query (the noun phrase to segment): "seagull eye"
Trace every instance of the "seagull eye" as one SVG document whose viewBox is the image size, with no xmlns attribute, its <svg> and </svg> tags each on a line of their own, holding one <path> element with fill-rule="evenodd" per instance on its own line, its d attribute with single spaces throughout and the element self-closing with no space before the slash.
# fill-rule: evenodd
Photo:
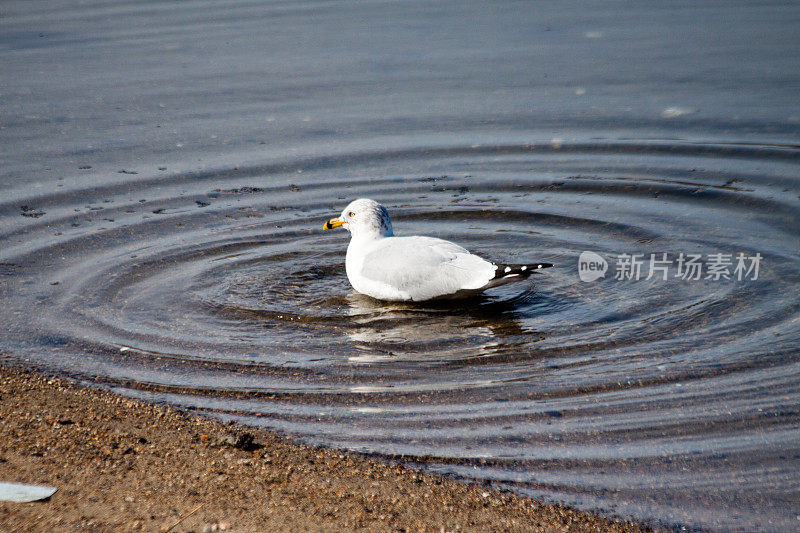
<svg viewBox="0 0 800 533">
<path fill-rule="evenodd" d="M 353 217 L 355 216 L 355 213 L 351 211 L 351 212 L 348 213 L 348 217 L 352 218 Z"/>
</svg>

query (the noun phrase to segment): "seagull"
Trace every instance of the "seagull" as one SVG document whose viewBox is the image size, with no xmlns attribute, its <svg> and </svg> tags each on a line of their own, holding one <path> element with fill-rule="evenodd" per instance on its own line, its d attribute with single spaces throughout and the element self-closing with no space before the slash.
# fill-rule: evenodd
<svg viewBox="0 0 800 533">
<path fill-rule="evenodd" d="M 358 199 L 351 202 L 343 211 L 341 215 L 326 222 L 322 229 L 329 230 L 342 226 L 352 234 L 346 255 L 346 274 L 355 291 L 384 301 L 422 301 L 444 299 L 459 299 L 471 297 L 491 288 L 527 278 L 535 271 L 553 266 L 548 263 L 516 264 L 493 263 L 471 253 L 464 248 L 450 241 L 426 236 L 394 236 L 388 210 L 376 201 L 369 199 Z"/>
</svg>

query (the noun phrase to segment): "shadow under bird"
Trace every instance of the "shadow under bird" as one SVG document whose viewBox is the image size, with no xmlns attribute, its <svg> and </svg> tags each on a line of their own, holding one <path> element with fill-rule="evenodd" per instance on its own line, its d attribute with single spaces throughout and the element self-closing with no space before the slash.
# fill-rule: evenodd
<svg viewBox="0 0 800 533">
<path fill-rule="evenodd" d="M 346 256 L 346 272 L 352 287 L 358 292 L 380 300 L 393 301 L 418 301 L 468 298 L 491 288 L 528 278 L 532 273 L 554 265 L 547 263 L 515 264 L 493 263 L 473 254 L 453 242 L 427 236 L 394 236 L 390 217 L 385 207 L 369 198 L 351 201 L 339 217 L 330 219 L 324 226 L 325 230 L 342 226 L 352 234 Z"/>
</svg>

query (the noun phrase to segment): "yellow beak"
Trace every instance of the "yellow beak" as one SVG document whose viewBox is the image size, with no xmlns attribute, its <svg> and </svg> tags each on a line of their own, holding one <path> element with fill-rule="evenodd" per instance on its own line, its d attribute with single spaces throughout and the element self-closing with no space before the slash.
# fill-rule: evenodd
<svg viewBox="0 0 800 533">
<path fill-rule="evenodd" d="M 323 230 L 326 230 L 333 229 L 337 227 L 341 226 L 345 223 L 337 217 L 338 218 L 333 218 L 326 222 L 323 227 Z"/>
</svg>

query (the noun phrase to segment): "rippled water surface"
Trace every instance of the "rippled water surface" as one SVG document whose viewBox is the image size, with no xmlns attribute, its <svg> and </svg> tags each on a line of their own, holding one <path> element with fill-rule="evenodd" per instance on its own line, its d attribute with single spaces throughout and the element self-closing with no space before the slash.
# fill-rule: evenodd
<svg viewBox="0 0 800 533">
<path fill-rule="evenodd" d="M 0 213 L 0 346 L 6 360 L 105 384 L 125 394 L 165 401 L 206 414 L 288 432 L 310 442 L 397 456 L 446 473 L 496 483 L 530 495 L 669 526 L 719 530 L 788 530 L 800 524 L 800 326 L 800 185 L 798 11 L 792 4 L 749 4 L 733 7 L 500 3 L 495 5 L 390 3 L 353 4 L 169 3 L 28 4 L 10 2 L 0 20 L 2 155 Z M 389 207 L 397 234 L 426 234 L 451 239 L 486 257 L 507 262 L 547 261 L 556 267 L 468 302 L 432 305 L 384 304 L 352 292 L 343 269 L 348 234 L 320 230 L 351 199 L 367 196 Z M 674 261 L 681 254 L 732 254 L 731 279 L 680 279 Z M 673 261 L 667 278 L 614 279 L 620 254 L 665 255 Z M 578 255 L 593 250 L 611 263 L 606 276 L 590 283 L 578 279 Z M 737 254 L 762 257 L 757 278 L 733 274 Z"/>
</svg>

